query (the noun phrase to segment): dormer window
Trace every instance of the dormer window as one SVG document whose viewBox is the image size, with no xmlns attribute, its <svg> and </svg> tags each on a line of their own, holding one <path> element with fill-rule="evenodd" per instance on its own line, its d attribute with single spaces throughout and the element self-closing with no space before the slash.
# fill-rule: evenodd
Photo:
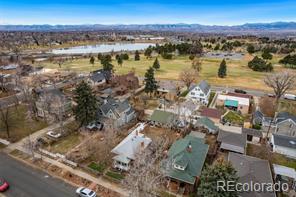
<svg viewBox="0 0 296 197">
<path fill-rule="evenodd" d="M 185 170 L 185 166 L 177 165 L 179 164 L 174 164 L 174 168 L 180 170 L 184 171 Z"/>
</svg>

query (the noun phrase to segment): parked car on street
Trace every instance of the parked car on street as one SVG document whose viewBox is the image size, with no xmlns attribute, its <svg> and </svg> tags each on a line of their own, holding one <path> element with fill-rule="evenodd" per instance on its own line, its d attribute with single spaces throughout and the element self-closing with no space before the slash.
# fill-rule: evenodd
<svg viewBox="0 0 296 197">
<path fill-rule="evenodd" d="M 291 100 L 296 100 L 296 95 L 290 94 L 284 94 L 284 99 Z"/>
<path fill-rule="evenodd" d="M 239 89 L 235 89 L 234 92 L 236 93 L 247 94 L 247 92 L 243 90 Z"/>
<path fill-rule="evenodd" d="M 2 178 L 0 178 L 0 192 L 2 192 L 6 191 L 9 187 L 9 185 L 7 181 L 6 181 Z"/>
<path fill-rule="evenodd" d="M 76 190 L 76 194 L 77 194 L 81 197 L 96 197 L 96 193 L 93 191 L 87 188 L 81 187 Z"/>
</svg>

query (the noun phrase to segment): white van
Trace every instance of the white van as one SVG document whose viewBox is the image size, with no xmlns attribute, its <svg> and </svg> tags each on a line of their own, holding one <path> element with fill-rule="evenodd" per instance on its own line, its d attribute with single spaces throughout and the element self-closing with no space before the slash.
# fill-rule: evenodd
<svg viewBox="0 0 296 197">
<path fill-rule="evenodd" d="M 292 100 L 296 100 L 296 95 L 290 94 L 284 94 L 284 99 Z"/>
</svg>

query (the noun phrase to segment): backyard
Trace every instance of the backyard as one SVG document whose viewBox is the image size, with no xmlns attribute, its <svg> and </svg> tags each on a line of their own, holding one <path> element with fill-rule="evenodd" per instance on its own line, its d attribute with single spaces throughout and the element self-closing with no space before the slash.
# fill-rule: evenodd
<svg viewBox="0 0 296 197">
<path fill-rule="evenodd" d="M 27 119 L 27 106 L 23 105 L 19 105 L 18 107 L 12 107 L 8 108 L 8 118 L 10 127 L 9 128 L 10 136 L 9 140 L 13 142 L 17 141 L 29 135 L 30 134 L 47 127 L 47 123 L 41 120 L 33 120 L 33 123 L 30 123 Z M 7 138 L 7 134 L 5 126 L 2 120 L 0 122 L 0 138 L 8 139 Z"/>
<path fill-rule="evenodd" d="M 253 156 L 256 157 L 263 159 L 269 159 L 270 162 L 274 164 L 277 164 L 289 167 L 296 169 L 296 160 L 292 159 L 290 159 L 282 155 L 275 153 L 269 152 L 269 151 L 266 146 L 262 145 L 260 146 L 252 144 L 248 144 L 247 149 L 247 155 Z"/>
<path fill-rule="evenodd" d="M 221 86 L 225 85 L 230 86 L 244 87 L 252 89 L 258 89 L 265 90 L 266 88 L 263 82 L 263 78 L 267 74 L 263 72 L 255 72 L 248 68 L 247 64 L 253 57 L 249 55 L 245 55 L 242 60 L 227 60 L 227 77 L 222 79 L 217 77 L 217 73 L 219 65 L 220 65 L 221 59 L 205 58 L 204 56 L 202 59 L 202 70 L 200 74 L 200 78 L 208 80 L 212 84 Z M 178 56 L 171 60 L 164 59 L 160 57 L 158 57 L 160 64 L 160 69 L 156 73 L 156 77 L 160 79 L 167 79 L 178 80 L 180 71 L 187 68 L 191 68 L 191 60 L 189 60 L 188 56 Z M 122 66 L 118 66 L 117 62 L 114 59 L 113 62 L 115 73 L 122 74 L 127 73 L 132 70 L 135 71 L 138 76 L 143 77 L 148 67 L 153 65 L 154 58 L 148 59 L 142 55 L 140 61 L 134 61 L 133 55 L 130 55 L 130 60 L 124 61 Z M 82 59 L 72 60 L 66 62 L 62 64 L 60 69 L 58 64 L 49 62 L 42 62 L 41 65 L 47 68 L 67 70 L 73 70 L 83 72 L 83 71 L 87 72 L 98 69 L 102 67 L 99 61 L 96 60 L 94 65 L 89 63 L 89 58 Z M 288 70 L 280 65 L 276 64 L 277 60 L 280 57 L 275 56 L 273 61 L 275 71 Z M 289 69 L 290 72 L 296 72 L 290 69 Z"/>
</svg>

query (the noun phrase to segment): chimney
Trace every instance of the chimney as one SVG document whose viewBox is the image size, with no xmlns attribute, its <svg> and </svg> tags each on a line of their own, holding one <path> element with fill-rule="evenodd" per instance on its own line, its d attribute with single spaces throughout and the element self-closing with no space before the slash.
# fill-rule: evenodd
<svg viewBox="0 0 296 197">
<path fill-rule="evenodd" d="M 145 149 L 144 148 L 144 141 L 142 141 L 141 144 L 141 148 Z"/>
<path fill-rule="evenodd" d="M 190 152 L 192 152 L 192 146 L 190 142 L 187 147 L 187 151 Z"/>
</svg>

